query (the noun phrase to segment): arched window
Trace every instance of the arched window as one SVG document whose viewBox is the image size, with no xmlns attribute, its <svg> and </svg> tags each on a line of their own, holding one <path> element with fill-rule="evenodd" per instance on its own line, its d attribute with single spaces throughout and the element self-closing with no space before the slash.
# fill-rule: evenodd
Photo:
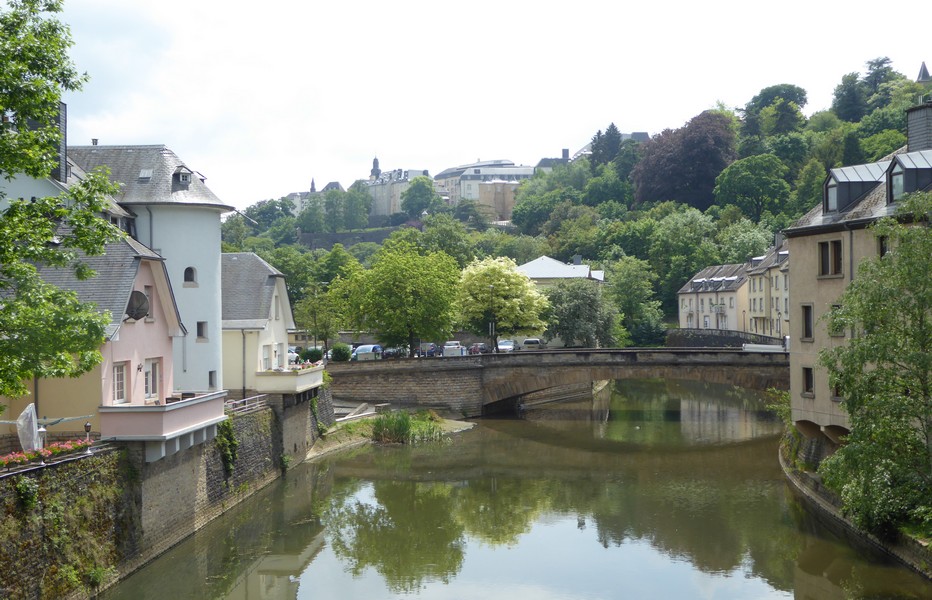
<svg viewBox="0 0 932 600">
<path fill-rule="evenodd" d="M 184 279 L 183 279 L 185 287 L 196 287 L 197 285 L 196 269 L 193 267 L 187 267 L 184 271 Z"/>
</svg>

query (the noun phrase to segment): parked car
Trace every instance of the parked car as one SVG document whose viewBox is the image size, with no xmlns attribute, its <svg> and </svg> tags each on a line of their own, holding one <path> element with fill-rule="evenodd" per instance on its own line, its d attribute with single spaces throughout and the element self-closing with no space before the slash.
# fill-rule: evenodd
<svg viewBox="0 0 932 600">
<path fill-rule="evenodd" d="M 453 356 L 462 356 L 466 354 L 466 349 L 462 346 L 460 342 L 455 340 L 451 340 L 444 343 L 442 351 L 442 356 L 446 357 Z"/>
<path fill-rule="evenodd" d="M 482 354 L 490 352 L 488 345 L 484 343 L 478 342 L 480 343 L 474 343 L 469 347 L 468 352 L 470 354 Z"/>
<path fill-rule="evenodd" d="M 433 357 L 439 355 L 439 351 L 437 345 L 434 343 L 421 343 L 417 354 L 419 356 Z"/>
<path fill-rule="evenodd" d="M 298 362 L 300 357 L 296 347 L 292 346 L 288 348 L 288 352 L 287 354 L 289 363 L 294 363 Z"/>
<path fill-rule="evenodd" d="M 523 350 L 536 350 L 547 347 L 539 338 L 526 338 L 523 343 Z"/>
<path fill-rule="evenodd" d="M 498 352 L 512 352 L 516 350 L 516 345 L 514 341 L 505 339 L 507 340 L 499 340 L 497 345 L 498 347 Z"/>
<path fill-rule="evenodd" d="M 361 345 L 354 349 L 351 355 L 350 361 L 367 360 L 374 360 L 382 358 L 382 347 L 377 344 L 367 344 L 365 345 Z"/>
<path fill-rule="evenodd" d="M 391 347 L 385 348 L 382 352 L 382 359 L 398 358 L 402 358 L 407 356 L 407 349 L 399 347 Z"/>
</svg>

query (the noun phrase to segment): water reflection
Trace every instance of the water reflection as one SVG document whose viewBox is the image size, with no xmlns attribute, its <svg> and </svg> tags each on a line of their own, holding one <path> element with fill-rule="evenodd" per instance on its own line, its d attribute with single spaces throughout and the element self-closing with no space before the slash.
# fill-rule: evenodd
<svg viewBox="0 0 932 600">
<path fill-rule="evenodd" d="M 932 598 L 929 583 L 879 557 L 863 554 L 812 519 L 789 494 L 775 459 L 779 426 L 762 409 L 759 397 L 727 388 L 666 382 L 623 382 L 588 404 L 538 406 L 525 414 L 528 420 L 488 419 L 442 446 L 365 448 L 291 471 L 286 481 L 193 538 L 107 596 L 115 598 L 386 598 L 417 596 L 421 598 L 613 598 L 617 597 L 800 598 Z"/>
</svg>

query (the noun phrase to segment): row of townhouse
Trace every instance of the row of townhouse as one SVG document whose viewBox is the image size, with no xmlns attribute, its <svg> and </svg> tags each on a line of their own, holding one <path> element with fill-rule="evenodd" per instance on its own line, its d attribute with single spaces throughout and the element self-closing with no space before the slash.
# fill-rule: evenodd
<svg viewBox="0 0 932 600">
<path fill-rule="evenodd" d="M 29 394 L 18 398 L 1 398 L 6 418 L 15 418 L 31 403 L 50 437 L 65 437 L 84 430 L 65 418 L 76 416 L 103 439 L 144 442 L 149 462 L 214 438 L 217 424 L 225 419 L 225 402 L 255 394 L 271 394 L 300 400 L 315 395 L 322 381 L 322 368 L 289 370 L 286 350 L 288 331 L 295 328 L 282 274 L 253 254 L 220 254 L 220 215 L 232 210 L 208 189 L 204 178 L 163 145 L 129 146 L 66 146 L 64 141 L 59 149 L 62 167 L 43 180 L 21 175 L 0 183 L 5 199 L 55 196 L 82 179 L 94 168 L 105 166 L 120 189 L 103 216 L 126 233 L 124 238 L 107 246 L 102 256 L 84 257 L 97 276 L 82 282 L 69 270 L 42 269 L 42 278 L 63 288 L 74 290 L 82 301 L 95 303 L 110 319 L 102 349 L 103 363 L 77 379 L 39 379 L 28 383 Z M 9 449 L 18 434 L 15 425 L 1 425 Z"/>
<path fill-rule="evenodd" d="M 778 243 L 762 256 L 756 257 L 745 263 L 710 266 L 702 270 L 681 287 L 678 293 L 678 320 L 680 329 L 695 329 L 738 331 L 782 339 L 788 330 L 789 318 L 789 255 L 786 242 L 778 235 Z"/>
<path fill-rule="evenodd" d="M 866 259 L 883 255 L 887 250 L 884 240 L 876 238 L 869 228 L 877 220 L 894 214 L 898 200 L 908 193 L 932 191 L 932 96 L 927 96 L 907 111 L 907 146 L 877 162 L 831 169 L 823 184 L 823 201 L 783 232 L 778 244 L 764 255 L 743 264 L 711 266 L 699 272 L 678 291 L 680 328 L 733 330 L 784 338 L 789 341 L 791 406 L 793 420 L 798 430 L 809 439 L 824 442 L 829 449 L 840 444 L 850 428 L 839 391 L 830 385 L 828 373 L 819 363 L 820 351 L 844 344 L 854 332 L 828 329 L 826 315 L 839 301 L 848 284 L 856 277 L 859 264 Z M 790 280 L 790 255 L 793 263 L 793 276 Z"/>
</svg>

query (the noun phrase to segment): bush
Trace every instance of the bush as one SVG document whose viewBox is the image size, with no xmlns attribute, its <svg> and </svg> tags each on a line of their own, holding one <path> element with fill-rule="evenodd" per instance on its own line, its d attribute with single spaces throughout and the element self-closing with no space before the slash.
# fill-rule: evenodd
<svg viewBox="0 0 932 600">
<path fill-rule="evenodd" d="M 345 362 L 350 360 L 351 354 L 351 349 L 349 345 L 344 343 L 334 343 L 332 350 L 332 360 L 339 362 Z"/>
<path fill-rule="evenodd" d="M 404 411 L 399 411 L 381 415 L 374 419 L 372 436 L 373 440 L 383 443 L 415 443 L 440 440 L 444 434 L 438 424 L 439 418 L 434 412 L 419 412 L 413 416 Z"/>
<path fill-rule="evenodd" d="M 300 357 L 302 361 L 311 362 L 313 363 L 321 360 L 323 356 L 323 351 L 319 348 L 309 348 L 311 349 L 306 349 L 301 352 Z"/>
</svg>

